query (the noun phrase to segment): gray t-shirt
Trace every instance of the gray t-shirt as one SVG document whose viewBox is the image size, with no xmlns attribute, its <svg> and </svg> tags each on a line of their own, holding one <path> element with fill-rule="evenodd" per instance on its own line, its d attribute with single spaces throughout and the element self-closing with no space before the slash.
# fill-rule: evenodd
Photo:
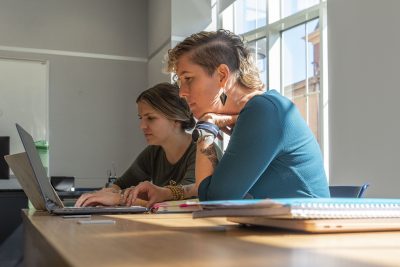
<svg viewBox="0 0 400 267">
<path fill-rule="evenodd" d="M 191 144 L 179 161 L 174 164 L 169 163 L 167 159 L 164 151 L 161 146 L 154 146 L 152 145 L 145 148 L 131 165 L 120 178 L 118 178 L 114 184 L 118 186 L 122 189 L 136 185 L 143 181 L 151 181 L 158 186 L 167 186 L 171 180 L 175 181 L 178 184 L 186 185 L 195 183 L 195 168 L 196 146 L 195 142 Z"/>
</svg>

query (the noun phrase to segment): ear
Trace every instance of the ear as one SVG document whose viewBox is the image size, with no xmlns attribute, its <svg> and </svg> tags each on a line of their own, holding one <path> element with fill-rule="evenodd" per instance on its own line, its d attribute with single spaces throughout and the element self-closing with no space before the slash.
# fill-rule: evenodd
<svg viewBox="0 0 400 267">
<path fill-rule="evenodd" d="M 221 88 L 225 87 L 228 81 L 230 75 L 230 71 L 229 67 L 225 64 L 221 64 L 217 67 L 216 74 L 218 75 L 219 81 L 219 87 Z"/>
<path fill-rule="evenodd" d="M 174 123 L 174 127 L 180 129 L 181 129 L 182 122 L 177 120 L 175 120 Z"/>
</svg>

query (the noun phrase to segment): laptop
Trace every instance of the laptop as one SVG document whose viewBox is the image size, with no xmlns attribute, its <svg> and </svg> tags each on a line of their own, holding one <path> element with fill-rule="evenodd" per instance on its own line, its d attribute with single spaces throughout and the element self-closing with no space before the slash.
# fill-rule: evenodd
<svg viewBox="0 0 400 267">
<path fill-rule="evenodd" d="M 86 207 L 65 207 L 55 190 L 51 184 L 35 146 L 32 136 L 17 123 L 16 127 L 26 152 L 26 154 L 13 157 L 7 157 L 6 159 L 16 176 L 28 197 L 37 207 L 42 208 L 44 207 L 49 213 L 59 215 L 75 215 L 98 214 L 138 213 L 143 213 L 149 210 L 145 207 L 137 206 L 125 207 L 127 206 L 108 206 Z M 33 180 L 33 182 L 28 179 Z"/>
<path fill-rule="evenodd" d="M 287 229 L 311 233 L 327 233 L 350 232 L 388 231 L 400 231 L 400 218 L 370 218 L 338 219 L 279 219 L 264 217 L 227 217 L 228 221 L 239 223 L 243 225 L 251 225 Z"/>
</svg>

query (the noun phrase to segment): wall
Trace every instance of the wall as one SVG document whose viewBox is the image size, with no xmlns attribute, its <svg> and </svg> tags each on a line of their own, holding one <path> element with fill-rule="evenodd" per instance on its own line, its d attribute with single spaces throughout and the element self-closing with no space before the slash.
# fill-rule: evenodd
<svg viewBox="0 0 400 267">
<path fill-rule="evenodd" d="M 171 0 L 149 0 L 148 3 L 148 52 L 148 64 L 147 68 L 148 76 L 148 88 L 160 82 L 169 82 L 171 77 L 163 71 L 164 63 L 163 65 L 164 56 L 171 47 Z"/>
<path fill-rule="evenodd" d="M 328 0 L 328 10 L 329 96 L 330 100 L 330 184 L 360 184 L 368 181 L 371 185 L 367 192 L 367 196 L 374 197 L 400 197 L 399 161 L 400 141 L 400 124 L 398 106 L 400 95 L 399 85 L 400 36 L 396 34 L 400 19 L 397 12 L 400 8 L 400 2 L 395 0 L 376 1 L 372 0 Z"/>
<path fill-rule="evenodd" d="M 9 136 L 10 140 L 10 148 L 9 153 L 13 154 L 17 151 L 22 151 L 23 147 L 18 134 L 14 123 L 18 123 L 33 135 L 34 140 L 48 140 L 47 132 L 48 128 L 48 64 L 42 61 L 20 60 L 6 59 L 0 58 L 0 86 L 1 90 L 0 105 L 0 136 Z M 0 156 L 0 162 L 5 159 Z"/>
<path fill-rule="evenodd" d="M 148 35 L 149 51 L 148 55 L 149 59 L 148 70 L 148 85 L 151 86 L 160 82 L 170 81 L 170 76 L 164 72 L 165 63 L 164 65 L 163 60 L 169 49 L 175 46 L 177 42 L 181 41 L 191 34 L 205 29 L 211 21 L 211 0 L 149 0 L 148 19 L 149 31 Z"/>
<path fill-rule="evenodd" d="M 186 37 L 196 32 L 204 30 L 211 22 L 211 0 L 184 0 L 186 1 L 178 0 L 172 0 L 172 23 L 171 27 L 173 36 Z"/>
<path fill-rule="evenodd" d="M 44 0 L 0 0 L 0 57 L 23 58 L 45 60 L 49 60 L 49 111 L 50 175 L 71 175 L 88 180 L 97 178 L 97 185 L 102 186 L 105 182 L 106 171 L 114 161 L 119 175 L 146 144 L 138 126 L 135 98 L 138 94 L 147 87 L 147 0 L 141 0 L 64 0 L 60 1 Z"/>
</svg>

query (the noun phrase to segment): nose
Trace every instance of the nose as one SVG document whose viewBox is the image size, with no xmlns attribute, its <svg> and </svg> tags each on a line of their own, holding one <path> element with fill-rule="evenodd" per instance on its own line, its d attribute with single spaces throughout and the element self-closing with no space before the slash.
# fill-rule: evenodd
<svg viewBox="0 0 400 267">
<path fill-rule="evenodd" d="M 188 95 L 188 90 L 186 84 L 185 86 L 183 82 L 179 88 L 179 96 L 182 98 L 186 99 Z"/>
<path fill-rule="evenodd" d="M 145 128 L 146 130 L 147 126 L 144 119 L 141 119 L 140 122 L 140 129 L 144 130 Z"/>
</svg>

